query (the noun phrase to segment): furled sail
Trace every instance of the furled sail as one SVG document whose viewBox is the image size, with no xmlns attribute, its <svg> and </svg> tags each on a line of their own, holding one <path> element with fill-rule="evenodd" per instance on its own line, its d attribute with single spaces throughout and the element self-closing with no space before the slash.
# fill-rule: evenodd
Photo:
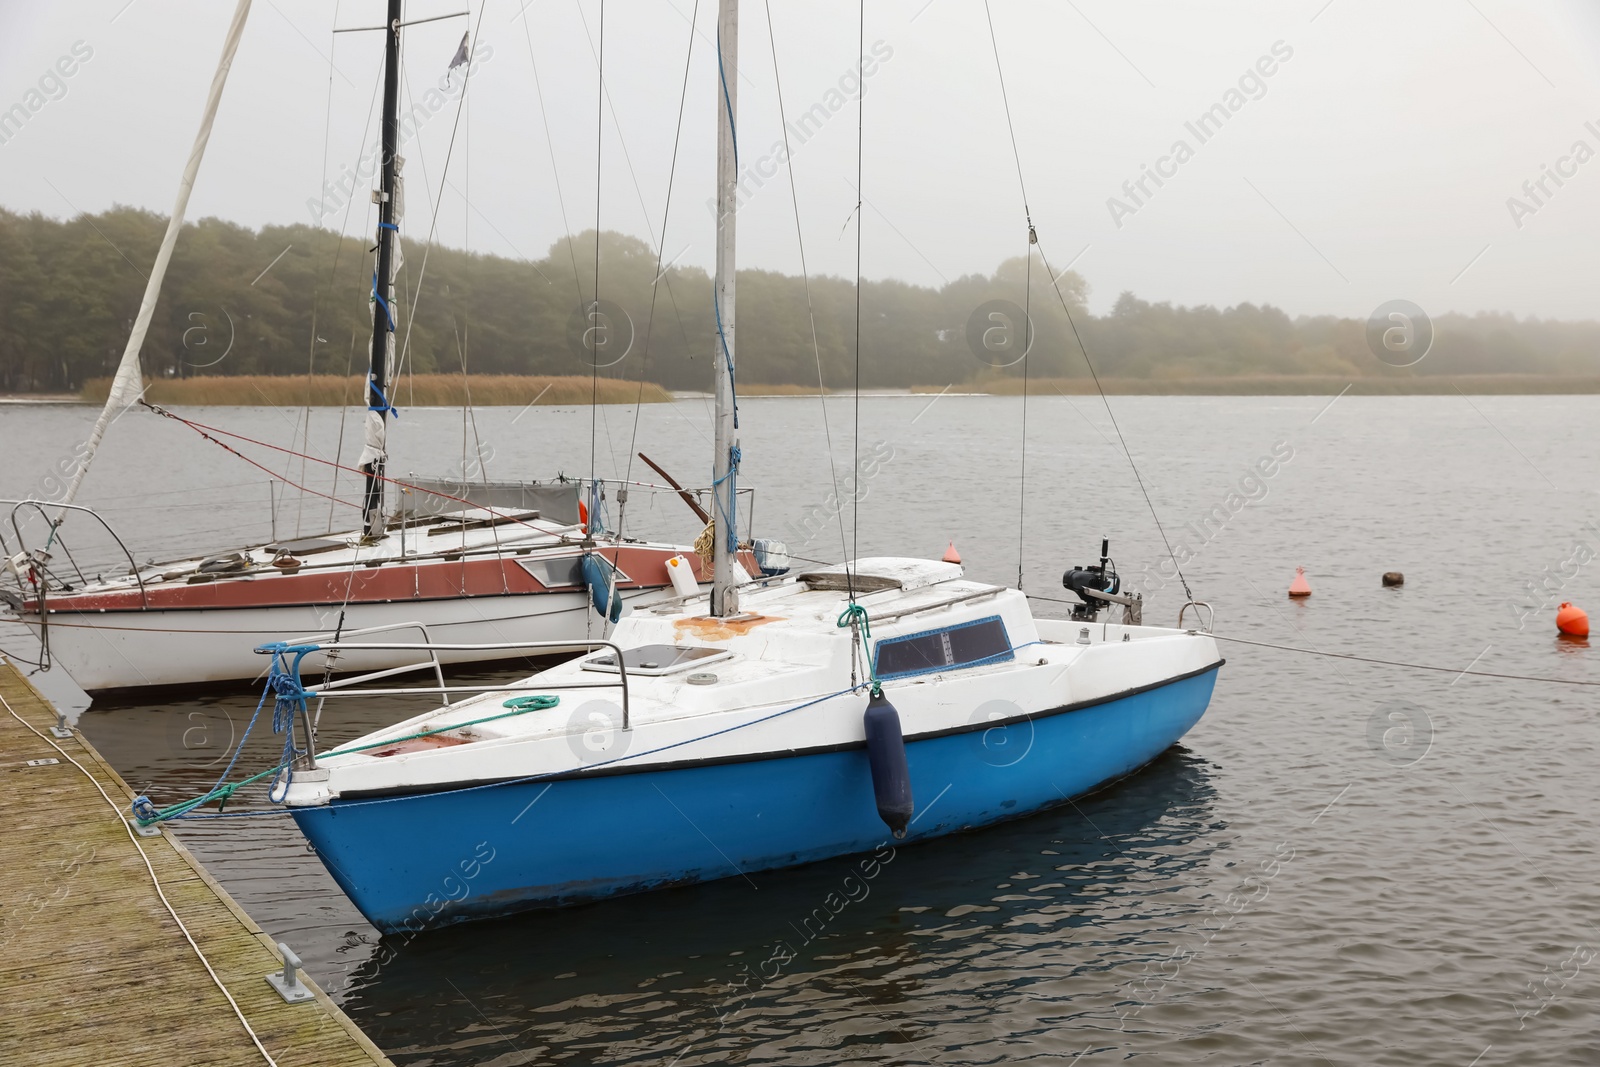
<svg viewBox="0 0 1600 1067">
<path fill-rule="evenodd" d="M 63 503 L 71 503 L 110 423 L 143 395 L 140 355 L 177 238 L 183 226 L 188 202 L 209 138 L 225 84 L 251 7 L 251 0 L 239 0 L 224 45 L 209 93 L 199 129 L 182 176 L 174 208 L 145 289 L 144 296 L 104 407 L 91 432 L 86 452 L 67 489 Z"/>
</svg>

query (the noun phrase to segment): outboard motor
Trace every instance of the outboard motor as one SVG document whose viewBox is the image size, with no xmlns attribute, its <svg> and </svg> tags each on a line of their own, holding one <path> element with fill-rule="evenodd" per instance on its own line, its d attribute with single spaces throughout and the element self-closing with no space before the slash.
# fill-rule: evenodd
<svg viewBox="0 0 1600 1067">
<path fill-rule="evenodd" d="M 1099 566 L 1073 567 L 1063 574 L 1063 586 L 1077 595 L 1082 603 L 1073 606 L 1071 619 L 1089 621 L 1095 620 L 1099 610 L 1108 603 L 1090 595 L 1085 590 L 1115 595 L 1120 592 L 1120 579 L 1108 554 L 1109 540 L 1103 539 Z"/>
</svg>

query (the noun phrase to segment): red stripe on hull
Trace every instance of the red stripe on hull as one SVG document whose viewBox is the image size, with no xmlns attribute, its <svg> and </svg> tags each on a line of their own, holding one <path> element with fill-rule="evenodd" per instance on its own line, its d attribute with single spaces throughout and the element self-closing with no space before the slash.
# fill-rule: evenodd
<svg viewBox="0 0 1600 1067">
<path fill-rule="evenodd" d="M 525 555 L 388 564 L 303 573 L 257 573 L 251 576 L 229 576 L 202 583 L 147 584 L 143 596 L 138 589 L 53 595 L 49 599 L 50 613 L 85 613 L 370 603 L 536 594 L 554 591 L 571 591 L 571 587 L 548 588 L 517 564 L 518 559 L 570 558 L 534 553 Z M 596 549 L 628 578 L 618 584 L 623 590 L 670 586 L 666 560 L 679 553 L 687 556 L 699 580 L 704 580 L 705 568 L 692 552 L 649 546 L 622 546 Z M 37 611 L 37 603 L 29 603 L 26 610 Z"/>
</svg>

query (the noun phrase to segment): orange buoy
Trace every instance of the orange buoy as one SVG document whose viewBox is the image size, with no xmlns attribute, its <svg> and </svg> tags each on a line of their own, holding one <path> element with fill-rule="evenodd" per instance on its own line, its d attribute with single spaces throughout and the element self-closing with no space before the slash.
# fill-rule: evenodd
<svg viewBox="0 0 1600 1067">
<path fill-rule="evenodd" d="M 1297 567 L 1295 576 L 1288 590 L 1288 596 L 1292 598 L 1299 598 L 1308 597 L 1313 593 L 1305 575 L 1303 567 Z"/>
<path fill-rule="evenodd" d="M 945 553 L 942 558 L 943 562 L 958 564 L 962 562 L 959 552 L 956 549 L 952 540 L 949 544 Z"/>
<path fill-rule="evenodd" d="M 578 504 L 578 508 L 580 521 L 580 525 L 587 529 L 588 523 L 588 510 L 586 505 L 581 499 Z"/>
<path fill-rule="evenodd" d="M 1585 637 L 1589 636 L 1589 620 L 1585 611 L 1569 603 L 1564 602 L 1559 607 L 1556 617 L 1556 622 L 1559 632 L 1568 636 Z"/>
</svg>

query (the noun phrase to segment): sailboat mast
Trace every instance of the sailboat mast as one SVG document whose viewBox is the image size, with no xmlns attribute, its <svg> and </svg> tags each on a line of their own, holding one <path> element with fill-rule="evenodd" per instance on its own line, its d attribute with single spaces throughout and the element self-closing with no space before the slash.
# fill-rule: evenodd
<svg viewBox="0 0 1600 1067">
<path fill-rule="evenodd" d="M 387 373 L 392 357 L 395 333 L 394 302 L 394 243 L 397 236 L 396 207 L 398 132 L 399 52 L 403 0 L 388 0 L 385 33 L 385 62 L 381 146 L 382 150 L 380 187 L 378 194 L 379 220 L 376 237 L 377 257 L 373 285 L 373 317 L 368 394 L 369 406 L 362 469 L 366 476 L 363 510 L 363 533 L 370 538 L 382 536 L 384 529 L 383 507 L 387 420 L 389 412 Z"/>
<path fill-rule="evenodd" d="M 714 508 L 715 525 L 711 614 L 717 618 L 739 614 L 737 584 L 733 571 L 737 548 L 737 497 L 738 445 L 734 382 L 736 212 L 738 187 L 736 132 L 738 0 L 720 0 L 718 35 L 719 56 L 717 154 L 716 271 L 713 290 L 716 331 L 713 354 L 715 403 Z"/>
</svg>

